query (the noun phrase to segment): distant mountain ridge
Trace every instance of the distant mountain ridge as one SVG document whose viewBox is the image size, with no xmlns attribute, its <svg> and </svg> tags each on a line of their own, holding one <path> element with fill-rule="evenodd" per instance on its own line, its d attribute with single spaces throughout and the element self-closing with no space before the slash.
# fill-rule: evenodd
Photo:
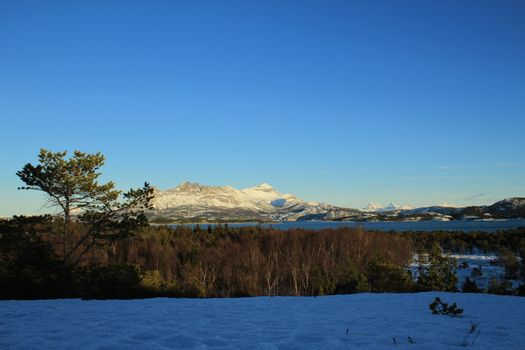
<svg viewBox="0 0 525 350">
<path fill-rule="evenodd" d="M 390 203 L 388 206 L 384 207 L 380 204 L 378 203 L 370 202 L 366 208 L 362 209 L 363 212 L 384 212 L 400 210 L 409 210 L 417 208 L 409 204 L 407 204 L 400 206 L 394 203 Z"/>
<path fill-rule="evenodd" d="M 418 208 L 408 204 L 401 206 L 391 203 L 385 207 L 377 203 L 371 203 L 365 208 L 361 210 L 340 207 L 324 203 L 305 201 L 292 194 L 283 194 L 266 183 L 243 189 L 237 189 L 230 186 L 209 186 L 188 182 L 184 182 L 175 188 L 164 191 L 154 188 L 152 204 L 153 209 L 147 212 L 151 222 L 231 222 L 258 221 L 262 222 L 277 221 L 329 220 L 340 221 L 346 220 L 357 221 L 380 220 L 410 220 L 480 218 L 510 218 L 525 217 L 525 198 L 516 197 L 503 200 L 488 206 L 476 206 L 459 208 L 448 206 L 434 206 Z"/>
<path fill-rule="evenodd" d="M 188 182 L 184 182 L 175 188 L 167 191 L 154 190 L 152 203 L 153 209 L 147 213 L 153 221 L 195 222 L 204 221 L 266 221 L 327 220 L 339 219 L 360 212 L 354 209 L 342 208 L 327 204 L 315 202 L 307 202 L 291 194 L 282 194 L 266 183 L 243 189 L 236 189 L 230 186 L 209 186 Z"/>
</svg>

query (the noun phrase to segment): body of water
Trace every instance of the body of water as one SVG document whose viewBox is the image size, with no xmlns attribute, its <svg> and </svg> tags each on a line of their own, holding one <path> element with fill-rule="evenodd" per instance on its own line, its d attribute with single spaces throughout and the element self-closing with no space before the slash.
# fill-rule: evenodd
<svg viewBox="0 0 525 350">
<path fill-rule="evenodd" d="M 473 232 L 477 231 L 486 232 L 497 232 L 495 231 L 514 229 L 520 227 L 525 227 L 525 219 L 512 219 L 510 220 L 472 221 L 459 220 L 453 221 L 429 221 L 407 222 L 392 221 L 374 222 L 345 222 L 323 221 L 305 221 L 274 223 L 270 224 L 246 223 L 235 223 L 227 224 L 231 227 L 247 227 L 251 226 L 272 227 L 276 229 L 285 230 L 296 228 L 315 230 L 330 228 L 349 227 L 362 227 L 368 230 L 393 231 L 456 231 Z M 210 224 L 200 224 L 201 228 L 206 228 Z"/>
</svg>

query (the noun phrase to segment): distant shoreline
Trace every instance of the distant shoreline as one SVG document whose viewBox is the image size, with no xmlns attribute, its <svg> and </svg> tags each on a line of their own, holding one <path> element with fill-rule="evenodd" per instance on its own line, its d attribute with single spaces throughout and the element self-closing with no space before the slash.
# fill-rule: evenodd
<svg viewBox="0 0 525 350">
<path fill-rule="evenodd" d="M 152 226 L 169 226 L 173 227 L 180 226 L 194 227 L 198 225 L 202 228 L 209 226 L 214 227 L 217 225 L 227 225 L 231 228 L 248 227 L 255 227 L 259 226 L 265 228 L 271 227 L 275 229 L 282 230 L 298 229 L 309 230 L 336 229 L 342 227 L 348 227 L 352 228 L 361 227 L 366 230 L 371 231 L 375 231 L 418 232 L 450 231 L 465 232 L 494 232 L 512 230 L 525 226 L 525 219 L 503 219 L 501 220 L 488 220 L 484 221 L 464 220 L 438 221 L 433 220 L 421 221 L 387 221 L 365 222 L 337 221 L 306 221 L 272 222 L 234 222 L 220 223 L 214 222 L 176 223 L 151 223 Z"/>
</svg>

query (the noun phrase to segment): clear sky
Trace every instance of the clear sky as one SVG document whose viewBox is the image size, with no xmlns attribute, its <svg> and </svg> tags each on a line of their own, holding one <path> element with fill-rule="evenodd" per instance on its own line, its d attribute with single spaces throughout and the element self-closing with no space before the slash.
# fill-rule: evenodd
<svg viewBox="0 0 525 350">
<path fill-rule="evenodd" d="M 38 149 L 100 151 L 107 157 L 103 178 L 114 180 L 121 189 L 140 186 L 145 180 L 165 190 L 186 180 L 211 185 L 230 185 L 240 188 L 268 182 L 281 191 L 295 194 L 302 198 L 362 209 L 369 202 L 423 205 L 447 202 L 461 205 L 490 203 L 509 196 L 525 196 L 525 2 L 520 0 L 358 1 L 48 1 L 0 0 L 0 215 L 42 212 L 43 196 L 15 189 L 22 184 L 15 174 L 26 162 L 35 162 Z"/>
</svg>

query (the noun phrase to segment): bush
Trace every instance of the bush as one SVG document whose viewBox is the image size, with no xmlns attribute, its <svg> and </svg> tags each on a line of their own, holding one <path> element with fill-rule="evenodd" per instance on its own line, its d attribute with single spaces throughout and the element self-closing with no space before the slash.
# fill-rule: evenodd
<svg viewBox="0 0 525 350">
<path fill-rule="evenodd" d="M 124 265 L 119 265 L 99 266 L 89 267 L 81 270 L 79 274 L 80 286 L 80 297 L 89 299 L 132 298 L 140 296 L 141 294 L 139 287 L 141 280 L 139 269 L 133 265 L 126 264 Z"/>
<path fill-rule="evenodd" d="M 71 269 L 63 265 L 55 253 L 51 243 L 42 238 L 43 234 L 48 234 L 51 230 L 52 219 L 47 216 L 39 217 L 17 217 L 7 220 L 0 220 L 0 299 L 60 298 L 71 295 L 74 290 L 73 275 Z"/>
<path fill-rule="evenodd" d="M 333 278 L 324 270 L 317 267 L 313 269 L 312 287 L 313 295 L 328 295 L 333 294 L 336 287 Z"/>
<path fill-rule="evenodd" d="M 516 290 L 516 295 L 519 296 L 525 296 L 525 284 L 523 284 L 519 286 Z"/>
<path fill-rule="evenodd" d="M 432 314 L 439 314 L 446 315 L 452 317 L 456 317 L 463 313 L 464 309 L 458 308 L 456 303 L 451 304 L 450 306 L 446 303 L 442 302 L 440 298 L 436 297 L 434 301 L 430 304 L 429 305 L 430 311 L 431 309 Z"/>
<path fill-rule="evenodd" d="M 467 277 L 464 282 L 462 286 L 462 292 L 465 293 L 479 293 L 482 291 L 481 290 L 476 284 L 475 280 L 471 280 L 469 279 L 471 278 Z"/>
<path fill-rule="evenodd" d="M 512 295 L 514 294 L 514 290 L 512 288 L 512 284 L 510 281 L 506 280 L 499 280 L 493 277 L 489 282 L 487 293 L 491 294 L 504 295 Z"/>
<path fill-rule="evenodd" d="M 410 273 L 401 267 L 388 262 L 384 262 L 378 258 L 374 258 L 366 265 L 365 274 L 367 278 L 370 289 L 373 292 L 408 292 L 413 290 L 413 282 Z"/>
<path fill-rule="evenodd" d="M 162 276 L 159 270 L 151 270 L 149 271 L 145 271 L 142 275 L 142 277 L 140 285 L 145 288 L 150 290 L 157 291 L 162 290 L 166 288 L 166 284 L 162 277 Z"/>
<path fill-rule="evenodd" d="M 370 287 L 367 280 L 366 276 L 360 273 L 353 271 L 345 278 L 343 282 L 338 283 L 335 288 L 335 294 L 349 294 L 363 292 L 370 292 Z"/>
</svg>

